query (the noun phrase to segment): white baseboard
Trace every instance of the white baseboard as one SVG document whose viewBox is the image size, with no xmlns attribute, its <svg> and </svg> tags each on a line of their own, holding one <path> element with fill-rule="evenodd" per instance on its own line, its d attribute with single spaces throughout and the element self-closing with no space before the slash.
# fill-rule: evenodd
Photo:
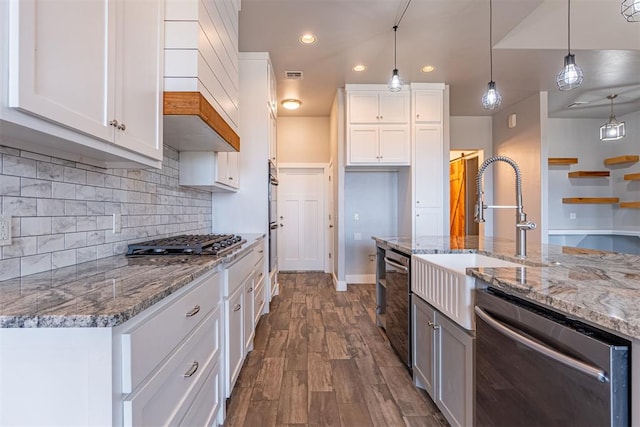
<svg viewBox="0 0 640 427">
<path fill-rule="evenodd" d="M 346 282 L 348 283 L 359 284 L 370 284 L 375 283 L 375 274 L 360 274 L 356 275 L 346 275 Z"/>
<path fill-rule="evenodd" d="M 336 291 L 346 291 L 347 289 L 347 282 L 338 280 L 334 273 L 332 274 L 334 286 Z"/>
</svg>

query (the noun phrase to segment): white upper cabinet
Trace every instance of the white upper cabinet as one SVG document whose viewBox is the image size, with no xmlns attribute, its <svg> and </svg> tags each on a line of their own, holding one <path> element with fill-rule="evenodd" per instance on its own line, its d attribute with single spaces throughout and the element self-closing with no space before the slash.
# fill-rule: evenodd
<svg viewBox="0 0 640 427">
<path fill-rule="evenodd" d="M 180 168 L 179 185 L 194 187 L 211 191 L 236 191 L 240 186 L 240 153 L 234 152 L 207 152 L 184 151 L 180 153 Z"/>
<path fill-rule="evenodd" d="M 62 157 L 66 150 L 104 161 L 108 167 L 129 160 L 140 161 L 140 155 L 149 160 L 141 163 L 157 166 L 162 159 L 162 82 L 163 8 L 161 2 L 105 0 L 93 1 L 61 1 L 30 0 L 9 2 L 8 16 L 9 28 L 9 72 L 7 81 L 9 109 L 15 109 L 79 133 L 66 136 L 62 130 L 57 134 L 32 119 L 23 119 L 14 112 L 3 109 L 2 119 L 80 143 L 83 147 L 75 148 L 71 142 L 60 150 Z M 103 146 L 98 142 L 85 139 L 86 135 L 112 144 Z"/>
<path fill-rule="evenodd" d="M 389 92 L 385 85 L 347 85 L 347 164 L 352 166 L 359 165 L 409 165 L 411 161 L 410 138 L 410 91 L 394 93 Z"/>
<path fill-rule="evenodd" d="M 443 95 L 442 90 L 419 90 L 413 92 L 413 110 L 414 116 L 413 118 L 416 123 L 442 123 L 443 118 L 442 114 L 443 106 Z"/>
<path fill-rule="evenodd" d="M 355 91 L 349 93 L 348 106 L 349 122 L 354 124 L 361 123 L 409 123 L 409 92 L 400 92 L 396 93 L 386 92 Z"/>
</svg>

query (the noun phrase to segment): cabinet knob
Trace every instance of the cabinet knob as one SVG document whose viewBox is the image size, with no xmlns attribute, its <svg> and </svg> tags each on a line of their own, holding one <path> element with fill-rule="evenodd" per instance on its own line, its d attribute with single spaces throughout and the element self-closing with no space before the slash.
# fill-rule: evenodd
<svg viewBox="0 0 640 427">
<path fill-rule="evenodd" d="M 110 121 L 109 124 L 110 125 L 114 127 L 118 127 L 118 121 L 114 119 L 115 120 Z"/>
<path fill-rule="evenodd" d="M 228 177 L 228 180 L 233 180 L 233 177 Z"/>
<path fill-rule="evenodd" d="M 117 129 L 124 131 L 126 130 L 126 125 L 124 124 L 120 124 L 122 125 L 119 125 L 118 124 Z"/>
<path fill-rule="evenodd" d="M 247 293 L 249 293 L 253 292 L 253 287 L 250 287 L 247 291 Z"/>
<path fill-rule="evenodd" d="M 420 116 L 420 114 L 418 114 L 417 113 L 416 118 L 419 118 Z"/>
<path fill-rule="evenodd" d="M 379 120 L 383 120 L 383 116 L 378 117 L 381 119 Z"/>
<path fill-rule="evenodd" d="M 196 315 L 200 310 L 201 309 L 199 305 L 195 305 L 190 311 L 186 313 L 186 317 L 192 317 Z"/>
<path fill-rule="evenodd" d="M 199 367 L 199 363 L 196 361 L 194 361 L 191 366 L 188 370 L 184 375 L 184 378 L 188 378 L 194 375 L 195 374 Z"/>
<path fill-rule="evenodd" d="M 241 305 L 239 304 L 237 304 L 234 308 L 234 312 L 236 312 L 240 310 L 241 309 Z"/>
</svg>

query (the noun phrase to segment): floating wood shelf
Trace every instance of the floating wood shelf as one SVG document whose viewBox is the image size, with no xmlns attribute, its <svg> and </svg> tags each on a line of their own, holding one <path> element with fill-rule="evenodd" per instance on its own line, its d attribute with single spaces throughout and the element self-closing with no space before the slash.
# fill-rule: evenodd
<svg viewBox="0 0 640 427">
<path fill-rule="evenodd" d="M 624 180 L 640 180 L 640 173 L 635 173 L 631 174 L 625 174 L 624 176 Z"/>
<path fill-rule="evenodd" d="M 619 198 L 595 197 L 591 198 L 563 198 L 562 201 L 565 204 L 614 204 L 619 202 Z"/>
<path fill-rule="evenodd" d="M 620 202 L 619 205 L 620 208 L 640 208 L 640 201 L 632 201 L 628 202 Z"/>
<path fill-rule="evenodd" d="M 574 164 L 578 163 L 578 158 L 548 158 L 548 164 L 551 165 L 565 165 Z"/>
<path fill-rule="evenodd" d="M 609 177 L 611 172 L 607 171 L 576 171 L 574 172 L 569 172 L 568 174 L 569 178 L 580 178 L 601 177 Z"/>
<path fill-rule="evenodd" d="M 616 157 L 610 158 L 608 158 L 604 160 L 604 164 L 607 166 L 612 165 L 628 163 L 634 163 L 639 161 L 640 160 L 640 156 L 636 155 L 625 155 Z"/>
</svg>

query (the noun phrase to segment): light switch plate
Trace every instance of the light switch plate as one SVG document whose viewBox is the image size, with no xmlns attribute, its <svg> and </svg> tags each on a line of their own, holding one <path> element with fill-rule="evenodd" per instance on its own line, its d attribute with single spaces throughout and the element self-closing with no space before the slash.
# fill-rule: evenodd
<svg viewBox="0 0 640 427">
<path fill-rule="evenodd" d="M 12 241 L 11 222 L 11 216 L 5 216 L 0 216 L 0 246 L 6 246 L 11 245 Z"/>
</svg>

